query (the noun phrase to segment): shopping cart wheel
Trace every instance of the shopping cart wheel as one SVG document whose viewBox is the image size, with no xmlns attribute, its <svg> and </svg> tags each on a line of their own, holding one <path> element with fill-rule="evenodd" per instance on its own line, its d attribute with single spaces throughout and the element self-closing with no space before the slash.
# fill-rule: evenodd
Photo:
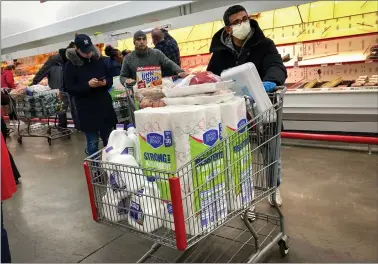
<svg viewBox="0 0 378 264">
<path fill-rule="evenodd" d="M 22 144 L 22 137 L 18 137 L 17 140 L 18 143 L 21 144 Z"/>
<path fill-rule="evenodd" d="M 52 145 L 52 141 L 51 138 L 46 139 L 48 140 L 48 144 L 51 145 Z"/>
<path fill-rule="evenodd" d="M 281 257 L 285 257 L 289 252 L 289 247 L 288 238 L 286 235 L 278 242 L 279 246 L 279 250 Z"/>
</svg>

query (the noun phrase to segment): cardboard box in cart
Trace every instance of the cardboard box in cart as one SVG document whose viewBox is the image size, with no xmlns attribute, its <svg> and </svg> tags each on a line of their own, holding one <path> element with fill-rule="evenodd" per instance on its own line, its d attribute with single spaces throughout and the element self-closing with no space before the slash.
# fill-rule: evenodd
<svg viewBox="0 0 378 264">
<path fill-rule="evenodd" d="M 137 87 L 138 89 L 143 88 L 153 87 L 155 86 L 162 85 L 162 77 L 161 68 L 157 66 L 148 66 L 146 67 L 138 67 L 136 73 L 136 77 Z"/>
</svg>

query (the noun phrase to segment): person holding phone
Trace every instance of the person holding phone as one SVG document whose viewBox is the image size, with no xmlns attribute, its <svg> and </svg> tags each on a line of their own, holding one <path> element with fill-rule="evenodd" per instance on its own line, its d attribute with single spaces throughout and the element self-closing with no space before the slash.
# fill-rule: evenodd
<svg viewBox="0 0 378 264">
<path fill-rule="evenodd" d="M 77 112 L 80 125 L 80 129 L 84 132 L 87 140 L 87 147 L 88 155 L 92 155 L 98 151 L 99 136 L 102 140 L 105 147 L 108 141 L 109 136 L 114 127 L 117 122 L 117 118 L 112 104 L 112 100 L 108 91 L 113 83 L 113 79 L 109 70 L 100 54 L 100 52 L 92 43 L 91 39 L 87 35 L 79 34 L 75 36 L 75 41 L 76 48 L 66 50 L 66 56 L 68 61 L 65 66 L 64 76 L 65 84 L 65 88 L 68 93 L 75 96 Z"/>
</svg>

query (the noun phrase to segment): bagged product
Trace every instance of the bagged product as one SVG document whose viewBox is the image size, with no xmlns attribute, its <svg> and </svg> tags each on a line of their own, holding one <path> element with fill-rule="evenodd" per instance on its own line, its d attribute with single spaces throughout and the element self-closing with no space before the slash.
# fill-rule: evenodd
<svg viewBox="0 0 378 264">
<path fill-rule="evenodd" d="M 232 81 L 222 82 L 221 78 L 215 75 L 210 72 L 201 72 L 199 73 L 191 74 L 186 77 L 182 79 L 177 80 L 171 87 L 164 87 L 163 90 L 164 95 L 169 98 L 189 96 L 216 92 L 217 91 L 230 88 L 232 84 Z"/>
<path fill-rule="evenodd" d="M 226 102 L 234 97 L 234 93 L 230 90 L 219 90 L 219 91 L 209 94 L 200 94 L 191 96 L 167 98 L 163 98 L 162 100 L 166 105 L 171 106 L 192 105 L 198 105 L 217 104 L 222 102 Z"/>
<path fill-rule="evenodd" d="M 220 105 L 223 128 L 223 134 L 226 139 L 227 153 L 227 163 L 231 168 L 226 176 L 227 180 L 227 187 L 230 191 L 227 196 L 227 201 L 229 210 L 232 211 L 239 209 L 243 206 L 247 206 L 254 198 L 254 194 L 252 174 L 252 150 L 246 125 L 247 124 L 245 99 L 240 97 L 235 97 L 234 99 Z"/>
<path fill-rule="evenodd" d="M 237 66 L 226 70 L 221 73 L 221 77 L 223 81 L 231 80 L 235 81 L 231 89 L 233 91 L 239 96 L 248 96 L 253 99 L 256 103 L 258 112 L 260 114 L 271 109 L 273 105 L 268 96 L 264 88 L 256 68 L 254 64 L 250 62 Z M 265 115 L 264 122 L 276 122 L 276 113 L 272 112 L 269 117 Z"/>
</svg>

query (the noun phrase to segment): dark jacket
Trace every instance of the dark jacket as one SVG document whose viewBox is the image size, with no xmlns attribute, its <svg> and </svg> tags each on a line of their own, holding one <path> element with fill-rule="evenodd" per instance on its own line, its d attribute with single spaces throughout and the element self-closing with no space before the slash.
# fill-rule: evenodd
<svg viewBox="0 0 378 264">
<path fill-rule="evenodd" d="M 109 71 L 111 76 L 114 77 L 119 76 L 120 74 L 122 64 L 115 60 L 113 60 L 109 57 L 104 57 L 104 62 Z"/>
<path fill-rule="evenodd" d="M 171 60 L 179 66 L 181 67 L 181 63 L 180 52 L 178 45 L 175 39 L 169 34 L 167 30 L 163 29 L 161 29 L 164 34 L 164 40 L 163 40 L 156 44 L 155 49 L 157 49 L 161 51 Z M 163 69 L 162 75 L 165 76 L 171 76 L 176 74 L 169 69 Z"/>
<path fill-rule="evenodd" d="M 209 63 L 207 69 L 215 74 L 220 75 L 222 71 L 251 61 L 256 67 L 262 81 L 269 81 L 274 82 L 278 85 L 283 85 L 287 77 L 287 72 L 280 55 L 277 50 L 273 41 L 265 37 L 256 20 L 250 20 L 251 28 L 251 32 L 247 38 L 239 54 L 234 50 L 231 38 L 223 29 L 219 30 L 214 36 L 211 43 L 210 52 L 213 54 Z"/>
<path fill-rule="evenodd" d="M 64 65 L 67 60 L 65 53 L 66 53 L 66 49 L 60 49 L 57 54 L 50 56 L 49 58 L 36 74 L 34 78 L 33 77 L 32 85 L 35 85 L 39 83 L 43 78 L 47 77 L 48 79 L 48 84 L 50 88 L 54 89 L 58 89 L 62 92 L 64 87 L 63 81 L 64 82 L 63 72 L 64 68 Z"/>
<path fill-rule="evenodd" d="M 84 132 L 94 132 L 114 127 L 117 121 L 116 115 L 112 103 L 111 95 L 107 92 L 113 83 L 113 79 L 108 70 L 100 53 L 97 48 L 91 59 L 86 59 L 79 56 L 75 49 L 67 49 L 66 54 L 68 61 L 65 66 L 64 76 L 65 80 L 65 88 L 68 93 L 75 97 L 76 108 L 81 130 Z M 105 77 L 107 85 L 103 87 L 91 88 L 88 83 L 92 78 L 100 78 Z"/>
</svg>

